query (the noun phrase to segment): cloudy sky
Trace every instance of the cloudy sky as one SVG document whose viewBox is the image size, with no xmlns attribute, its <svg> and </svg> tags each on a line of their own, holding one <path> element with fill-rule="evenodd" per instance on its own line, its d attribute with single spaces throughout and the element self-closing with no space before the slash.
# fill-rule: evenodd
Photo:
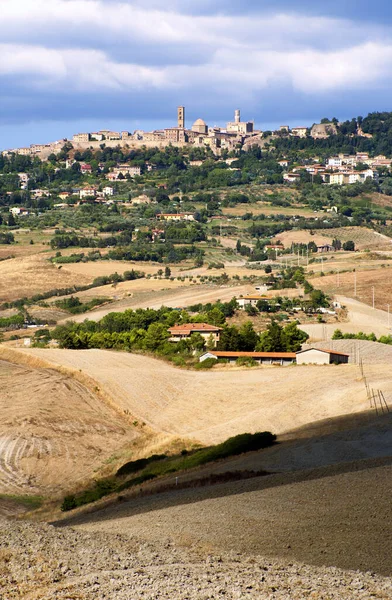
<svg viewBox="0 0 392 600">
<path fill-rule="evenodd" d="M 343 119 L 377 110 L 392 110 L 392 6 L 389 0 L 254 0 L 91 0 L 0 0 L 0 149 L 70 137 L 75 132 L 108 128 L 133 130 L 137 128 L 148 129 L 175 124 L 177 104 L 185 104 L 188 127 L 198 117 L 203 117 L 211 126 L 231 120 L 235 108 L 241 108 L 243 119 L 254 119 L 260 129 L 285 123 L 293 126 L 311 124 L 326 116 Z"/>
</svg>

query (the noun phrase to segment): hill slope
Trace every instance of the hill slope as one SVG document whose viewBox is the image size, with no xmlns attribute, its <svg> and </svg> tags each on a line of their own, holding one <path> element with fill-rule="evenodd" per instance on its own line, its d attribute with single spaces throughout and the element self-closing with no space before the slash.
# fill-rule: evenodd
<svg viewBox="0 0 392 600">
<path fill-rule="evenodd" d="M 140 422 L 145 422 L 154 431 L 196 439 L 205 444 L 216 443 L 238 433 L 268 430 L 278 434 L 311 422 L 331 417 L 363 411 L 369 408 L 364 383 L 357 365 L 348 365 L 319 367 L 315 366 L 293 367 L 268 367 L 244 369 L 222 367 L 209 372 L 198 372 L 182 370 L 155 359 L 133 354 L 100 350 L 83 351 L 26 349 L 19 352 L 22 356 L 35 357 L 85 373 L 98 383 L 122 410 L 128 411 Z M 370 365 L 366 372 L 370 386 L 382 389 L 388 399 L 392 392 L 392 384 L 389 365 Z"/>
</svg>

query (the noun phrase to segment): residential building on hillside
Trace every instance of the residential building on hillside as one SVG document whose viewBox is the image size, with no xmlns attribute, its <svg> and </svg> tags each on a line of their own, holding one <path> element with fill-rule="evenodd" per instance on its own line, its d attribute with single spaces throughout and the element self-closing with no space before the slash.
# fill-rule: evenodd
<svg viewBox="0 0 392 600">
<path fill-rule="evenodd" d="M 194 221 L 194 214 L 192 213 L 162 213 L 157 215 L 157 218 L 161 220 L 170 221 Z"/>
<path fill-rule="evenodd" d="M 176 325 L 168 329 L 168 331 L 171 335 L 169 341 L 176 342 L 189 338 L 193 333 L 197 333 L 201 335 L 206 341 L 213 341 L 214 345 L 216 345 L 220 338 L 220 333 L 222 328 L 214 326 L 209 324 L 203 323 L 189 323 L 187 324 Z"/>
<path fill-rule="evenodd" d="M 308 128 L 306 127 L 293 127 L 291 131 L 291 135 L 295 137 L 299 137 L 304 138 L 306 137 L 308 132 Z"/>
</svg>

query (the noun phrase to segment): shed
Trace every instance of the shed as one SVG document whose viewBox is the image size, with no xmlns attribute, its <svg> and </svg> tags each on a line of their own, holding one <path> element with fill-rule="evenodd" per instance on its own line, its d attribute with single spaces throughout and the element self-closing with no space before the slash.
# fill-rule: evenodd
<svg viewBox="0 0 392 600">
<path fill-rule="evenodd" d="M 208 358 L 228 360 L 231 363 L 235 363 L 237 359 L 243 357 L 252 359 L 260 364 L 286 366 L 296 362 L 296 353 L 284 352 L 245 352 L 223 351 L 217 351 L 213 350 L 205 353 L 200 357 L 199 362 L 202 362 Z"/>
<path fill-rule="evenodd" d="M 349 362 L 349 354 L 338 352 L 334 350 L 330 350 L 315 348 L 310 348 L 308 349 L 302 350 L 296 353 L 297 360 L 297 364 L 316 364 L 320 365 L 329 364 L 344 364 Z"/>
</svg>

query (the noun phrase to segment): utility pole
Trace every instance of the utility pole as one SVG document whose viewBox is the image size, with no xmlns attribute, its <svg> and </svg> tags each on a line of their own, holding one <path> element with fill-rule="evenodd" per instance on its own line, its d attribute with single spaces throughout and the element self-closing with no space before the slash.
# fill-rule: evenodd
<svg viewBox="0 0 392 600">
<path fill-rule="evenodd" d="M 373 285 L 372 287 L 372 306 L 374 310 L 375 307 L 375 289 Z"/>
<path fill-rule="evenodd" d="M 355 269 L 354 271 L 354 297 L 358 296 L 357 295 L 357 275 Z"/>
<path fill-rule="evenodd" d="M 390 327 L 390 304 L 387 305 L 388 313 L 388 330 Z"/>
<path fill-rule="evenodd" d="M 337 271 L 337 286 L 339 289 L 340 285 L 340 273 L 338 269 Z"/>
</svg>

